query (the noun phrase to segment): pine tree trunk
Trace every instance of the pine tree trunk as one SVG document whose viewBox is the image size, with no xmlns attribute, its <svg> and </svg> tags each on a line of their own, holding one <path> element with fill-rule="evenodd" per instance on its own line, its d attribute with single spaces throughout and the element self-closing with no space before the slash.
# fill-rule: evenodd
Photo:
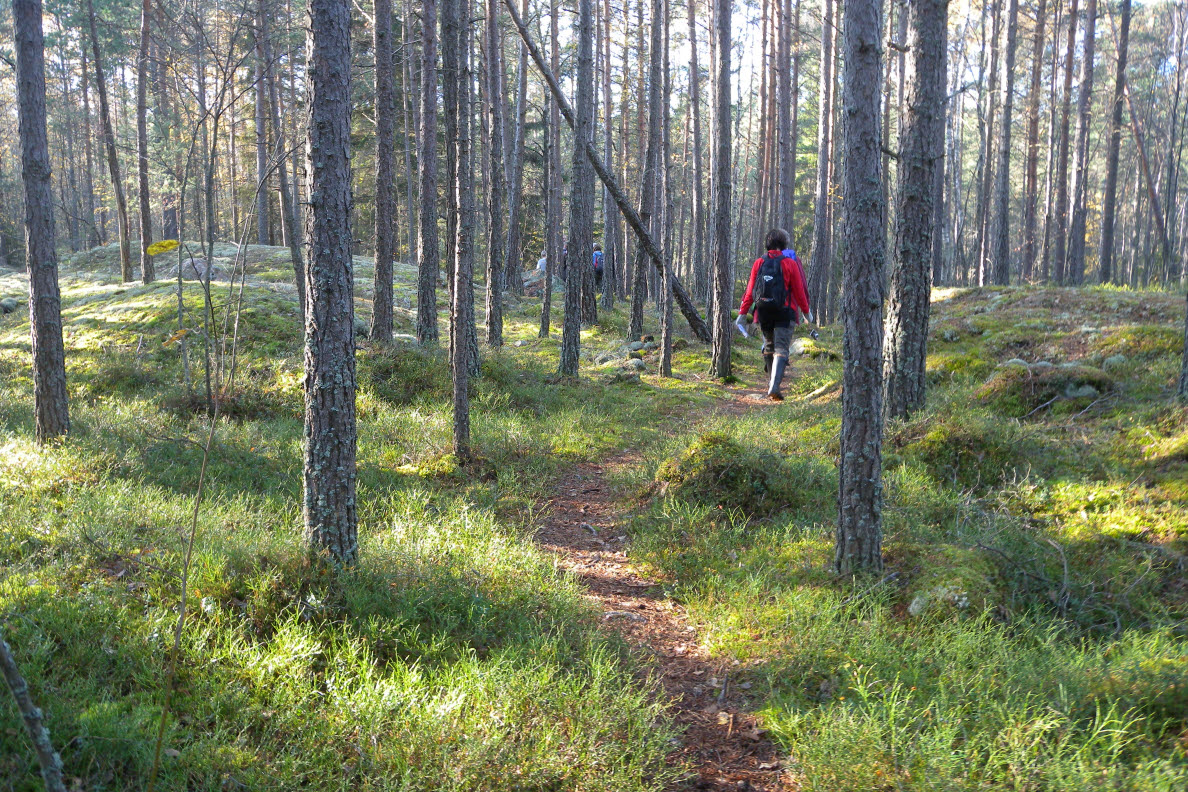
<svg viewBox="0 0 1188 792">
<path fill-rule="evenodd" d="M 103 60 L 98 41 L 94 9 L 92 0 L 87 0 L 88 18 L 94 61 L 96 88 L 99 96 L 101 121 L 106 148 L 109 170 L 117 205 L 117 215 L 119 226 L 121 273 L 121 280 L 126 283 L 133 279 L 130 250 L 127 210 L 122 179 L 120 175 L 113 128 L 102 65 Z"/>
<path fill-rule="evenodd" d="M 1002 77 L 1003 84 L 1001 131 L 998 154 L 997 183 L 994 214 L 996 219 L 994 229 L 995 236 L 992 260 L 993 282 L 998 285 L 1008 285 L 1010 281 L 1010 167 L 1012 119 L 1014 94 L 1014 83 L 1017 36 L 1018 0 L 1009 0 L 1006 28 L 1006 47 Z"/>
<path fill-rule="evenodd" d="M 418 276 L 418 310 L 416 334 L 420 343 L 432 343 L 438 340 L 436 288 L 439 264 L 438 225 L 437 130 L 438 86 L 437 51 L 437 0 L 421 0 L 422 18 L 422 34 L 421 99 L 418 160 L 420 195 L 417 256 Z"/>
<path fill-rule="evenodd" d="M 671 96 L 670 39 L 670 0 L 663 0 L 663 66 L 664 84 L 662 102 L 662 189 L 659 196 L 663 209 L 660 233 L 662 249 L 669 257 L 668 264 L 660 274 L 660 293 L 659 298 L 660 320 L 660 358 L 658 372 L 661 377 L 672 377 L 673 313 L 673 283 L 675 262 L 671 258 L 673 235 L 673 217 L 674 213 L 671 156 L 671 131 L 670 118 Z"/>
<path fill-rule="evenodd" d="M 455 104 L 446 103 L 447 127 L 456 130 L 453 141 L 456 169 L 453 186 L 457 216 L 454 221 L 454 268 L 451 311 L 451 369 L 453 384 L 453 450 L 458 461 L 467 462 L 471 455 L 470 436 L 469 383 L 473 369 L 473 352 L 470 341 L 474 327 L 473 286 L 475 205 L 473 162 L 470 150 L 471 111 L 470 30 L 471 0 L 444 0 L 443 18 L 453 21 L 452 27 L 443 26 L 443 47 L 455 50 L 453 58 L 442 60 L 448 65 L 445 71 L 446 86 L 453 89 L 442 93 L 454 96 Z"/>
<path fill-rule="evenodd" d="M 1046 21 L 1045 16 L 1047 0 L 1038 0 L 1032 52 L 1032 70 L 1028 104 L 1025 179 L 1023 202 L 1023 252 L 1021 266 L 1021 280 L 1026 281 L 1031 278 L 1036 254 L 1036 232 L 1038 184 L 1039 132 L 1039 115 Z"/>
<path fill-rule="evenodd" d="M 795 4 L 792 23 L 792 55 L 789 158 L 786 168 L 786 176 L 790 192 L 786 228 L 790 235 L 790 243 L 795 245 L 796 175 L 797 155 L 799 144 L 799 126 L 798 121 L 801 54 L 801 34 L 800 30 L 801 0 L 793 0 Z"/>
<path fill-rule="evenodd" d="M 394 178 L 394 138 L 395 90 L 393 73 L 392 18 L 391 0 L 374 0 L 375 110 L 375 252 L 373 316 L 370 331 L 371 339 L 379 343 L 391 343 L 393 333 L 393 262 L 395 245 L 393 235 L 396 210 L 396 196 Z"/>
<path fill-rule="evenodd" d="M 640 201 L 639 217 L 653 238 L 657 238 L 657 225 L 655 221 L 655 209 L 660 177 L 659 171 L 661 155 L 662 111 L 662 28 L 663 0 L 652 0 L 652 12 L 649 54 L 646 151 L 644 159 L 643 185 Z M 628 339 L 637 340 L 642 336 L 644 312 L 647 299 L 647 281 L 648 271 L 646 253 L 641 244 L 637 249 L 633 273 L 632 305 L 628 333 Z"/>
<path fill-rule="evenodd" d="M 546 339 L 551 331 L 551 304 L 553 279 L 561 274 L 563 245 L 561 213 L 562 209 L 562 188 L 560 146 L 561 137 L 560 126 L 560 108 L 555 100 L 549 103 L 548 133 L 549 137 L 549 178 L 548 182 L 547 239 L 546 269 L 539 336 Z M 559 73 L 560 63 L 559 24 L 559 9 L 557 0 L 550 0 L 550 63 L 553 74 Z"/>
<path fill-rule="evenodd" d="M 692 187 L 693 211 L 693 258 L 693 288 L 696 295 L 704 295 L 708 287 L 708 268 L 704 245 L 706 225 L 705 212 L 704 180 L 701 111 L 701 75 L 698 59 L 696 16 L 697 0 L 688 0 L 689 33 L 691 54 L 690 71 L 690 97 L 693 132 L 693 153 L 694 179 Z"/>
<path fill-rule="evenodd" d="M 524 154 L 528 100 L 527 95 L 528 68 L 526 47 L 521 43 L 519 47 L 519 59 L 517 77 L 516 117 L 514 142 L 511 147 L 512 155 L 508 170 L 510 178 L 508 224 L 505 257 L 502 269 L 507 287 L 517 295 L 523 295 L 524 287 L 521 272 L 525 258 L 523 247 L 521 227 L 522 221 Z M 523 10 L 527 14 L 527 0 L 523 0 Z M 535 260 L 535 256 L 529 256 L 528 260 Z"/>
<path fill-rule="evenodd" d="M 603 188 L 603 200 L 604 238 L 603 245 L 604 261 L 602 307 L 606 311 L 613 310 L 616 293 L 617 273 L 621 264 L 617 256 L 620 227 L 619 216 L 608 188 Z M 615 168 L 612 124 L 614 104 L 611 88 L 610 25 L 610 0 L 603 0 L 603 34 L 601 38 L 603 58 L 604 146 L 604 158 L 608 169 L 613 173 Z"/>
<path fill-rule="evenodd" d="M 932 249 L 938 229 L 934 205 L 941 197 L 935 189 L 937 172 L 942 166 L 944 145 L 948 0 L 918 0 L 905 6 L 908 22 L 907 49 L 910 54 L 904 125 L 901 131 L 898 165 L 897 210 L 895 220 L 895 257 L 892 264 L 886 326 L 884 373 L 886 418 L 903 418 L 925 404 L 925 362 L 930 306 Z"/>
<path fill-rule="evenodd" d="M 504 251 L 503 200 L 506 191 L 503 156 L 504 148 L 502 43 L 498 22 L 499 0 L 486 0 L 487 92 L 487 108 L 490 130 L 490 167 L 492 184 L 488 202 L 488 226 L 489 236 L 486 269 L 487 292 L 486 297 L 486 341 L 492 347 L 500 347 L 503 343 L 503 327 L 502 304 Z"/>
<path fill-rule="evenodd" d="M 983 144 L 981 156 L 982 168 L 979 175 L 977 213 L 976 246 L 978 250 L 977 285 L 984 286 L 992 277 L 991 257 L 990 250 L 992 243 L 991 223 L 992 219 L 991 207 L 994 170 L 994 163 L 997 105 L 996 96 L 998 91 L 1002 0 L 992 0 L 993 4 L 988 8 L 992 18 L 992 30 L 990 38 L 990 50 L 989 87 L 985 94 L 986 98 L 983 125 Z"/>
<path fill-rule="evenodd" d="M 100 244 L 101 230 L 96 220 L 96 212 L 94 182 L 94 160 L 92 138 L 92 121 L 89 94 L 89 79 L 86 46 L 80 46 L 81 60 L 81 77 L 84 121 L 82 133 L 84 141 L 85 173 L 87 209 L 88 246 L 93 247 Z"/>
<path fill-rule="evenodd" d="M 25 209 L 26 263 L 29 279 L 29 305 L 34 387 L 35 439 L 40 445 L 69 432 L 70 425 L 68 407 L 54 225 L 54 207 L 46 125 L 44 42 L 42 30 L 42 6 L 40 0 L 14 0 L 12 9 L 15 44 L 18 121 Z"/>
<path fill-rule="evenodd" d="M 1078 16 L 1078 0 L 1071 0 L 1068 16 L 1068 28 L 1059 138 L 1056 171 L 1056 205 L 1053 220 L 1054 226 L 1051 275 L 1057 285 L 1064 285 L 1065 281 L 1069 208 L 1068 183 L 1068 162 L 1070 143 L 1070 122 L 1072 83 L 1075 57 L 1075 45 Z"/>
<path fill-rule="evenodd" d="M 140 212 L 140 265 L 143 284 L 153 283 L 155 277 L 152 259 L 148 253 L 148 248 L 152 241 L 152 214 L 150 197 L 148 167 L 147 106 L 147 94 L 149 51 L 149 20 L 152 12 L 150 0 L 143 0 L 140 28 L 140 46 L 137 67 L 136 110 L 138 172 L 138 195 Z"/>
<path fill-rule="evenodd" d="M 837 37 L 833 14 L 834 6 L 833 0 L 822 0 L 822 25 L 818 106 L 817 170 L 813 225 L 813 241 L 810 253 L 812 265 L 809 276 L 809 298 L 819 321 L 824 321 L 827 285 L 831 263 L 831 249 L 830 196 L 829 192 L 833 137 L 831 124 L 833 115 L 833 83 L 834 48 Z"/>
<path fill-rule="evenodd" d="M 778 24 L 777 67 L 778 91 L 777 102 L 778 170 L 778 192 L 775 225 L 785 228 L 791 228 L 791 206 L 793 198 L 793 156 L 791 132 L 791 107 L 792 101 L 791 78 L 791 0 L 778 0 Z"/>
<path fill-rule="evenodd" d="M 270 244 L 268 191 L 265 186 L 268 174 L 268 147 L 266 123 L 266 86 L 262 44 L 257 40 L 257 60 L 254 78 L 254 119 L 256 148 L 256 210 L 257 244 L 262 246 Z M 230 159 L 234 163 L 235 157 Z"/>
<path fill-rule="evenodd" d="M 841 576 L 882 569 L 881 536 L 881 451 L 883 427 L 882 390 L 882 309 L 884 297 L 884 211 L 880 181 L 879 79 L 881 50 L 878 0 L 849 0 L 844 5 L 845 72 L 843 105 L 847 116 L 844 129 L 845 169 L 843 192 L 845 223 L 843 380 L 841 442 L 839 466 L 839 515 L 835 545 L 835 569 Z"/>
<path fill-rule="evenodd" d="M 578 44 L 575 143 L 572 160 L 567 272 L 565 280 L 565 310 L 559 372 L 564 377 L 577 377 L 580 342 L 580 329 L 585 275 L 591 267 L 593 237 L 594 171 L 580 143 L 593 140 L 593 13 L 592 0 L 579 0 Z M 662 0 L 654 0 L 653 9 L 662 8 Z"/>
<path fill-rule="evenodd" d="M 310 318 L 306 325 L 305 375 L 304 524 L 311 553 L 321 556 L 325 552 L 336 565 L 351 566 L 357 561 L 355 363 L 351 213 L 350 132 L 350 28 L 351 6 L 349 0 L 309 0 L 307 71 L 309 116 L 306 171 L 310 180 L 306 232 L 311 253 L 306 268 Z"/>
<path fill-rule="evenodd" d="M 307 308 L 306 299 L 305 271 L 301 246 L 301 235 L 298 230 L 299 225 L 294 192 L 296 188 L 296 173 L 291 187 L 288 178 L 288 161 L 285 131 L 280 119 L 280 104 L 275 73 L 272 67 L 272 46 L 266 23 L 265 7 L 262 1 L 259 6 L 257 22 L 260 32 L 266 81 L 268 86 L 268 107 L 274 136 L 277 156 L 279 160 L 278 171 L 284 236 L 290 251 L 291 264 L 293 268 L 302 325 L 304 326 Z"/>
<path fill-rule="evenodd" d="M 713 220 L 713 270 L 712 274 L 713 310 L 710 320 L 712 332 L 711 374 L 719 379 L 731 376 L 732 323 L 730 319 L 733 308 L 733 264 L 731 257 L 730 223 L 732 199 L 731 174 L 731 24 L 732 4 L 730 0 L 715 0 L 714 24 L 717 36 L 714 121 L 713 194 L 714 211 Z"/>
<path fill-rule="evenodd" d="M 1088 0 L 1086 11 L 1082 67 L 1078 103 L 1078 119 L 1076 143 L 1072 218 L 1070 225 L 1066 274 L 1071 285 L 1079 285 L 1084 281 L 1089 169 L 1089 140 L 1091 120 L 1091 105 L 1094 75 L 1095 41 L 1095 28 L 1097 13 L 1097 0 Z"/>
<path fill-rule="evenodd" d="M 1111 110 L 1110 142 L 1107 157 L 1107 173 L 1103 203 L 1101 242 L 1099 257 L 1100 267 L 1100 281 L 1105 284 L 1118 279 L 1113 267 L 1117 193 L 1117 182 L 1124 96 L 1132 5 L 1131 0 L 1121 0 L 1121 28 L 1117 45 L 1117 64 L 1115 85 Z"/>
</svg>

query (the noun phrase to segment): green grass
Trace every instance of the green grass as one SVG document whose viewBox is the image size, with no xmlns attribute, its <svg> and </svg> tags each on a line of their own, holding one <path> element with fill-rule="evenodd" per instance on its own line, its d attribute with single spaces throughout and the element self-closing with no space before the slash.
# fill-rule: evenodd
<svg viewBox="0 0 1188 792">
<path fill-rule="evenodd" d="M 555 380 L 561 311 L 555 300 L 552 338 L 538 340 L 539 303 L 508 305 L 505 348 L 486 351 L 472 403 L 476 465 L 461 469 L 450 452 L 450 386 L 442 349 L 360 347 L 358 362 L 360 560 L 358 569 L 333 575 L 307 563 L 300 536 L 301 338 L 281 250 L 251 247 L 236 378 L 220 418 L 199 527 L 177 686 L 167 730 L 163 789 L 662 790 L 686 770 L 666 761 L 674 731 L 641 659 L 599 626 L 598 611 L 530 540 L 553 482 L 571 465 L 630 450 L 633 464 L 616 472 L 633 559 L 684 604 L 707 651 L 729 662 L 803 789 L 1175 790 L 1188 783 L 1188 415 L 1171 401 L 1183 301 L 1171 296 L 1101 289 L 938 291 L 929 346 L 929 407 L 887 428 L 884 463 L 886 578 L 840 580 L 828 571 L 836 506 L 840 330 L 824 327 L 818 353 L 795 360 L 783 405 L 725 414 L 702 347 L 686 341 L 673 357 L 678 380 L 659 380 L 653 354 L 638 379 L 594 358 L 623 344 L 623 307 L 583 333 L 582 380 Z M 199 357 L 190 346 L 194 383 L 187 389 L 174 342 L 175 283 L 120 286 L 111 249 L 65 262 L 63 296 L 73 435 L 44 449 L 33 445 L 27 317 L 22 310 L 0 317 L 0 616 L 71 777 L 87 790 L 142 789 L 149 766 L 179 594 L 178 572 L 207 428 Z M 0 705 L 0 789 L 40 789 L 32 754 L 11 705 Z M 1019 378 L 1041 361 L 1098 385 L 1098 397 L 1073 396 L 1041 365 L 1042 383 Z M 736 374 L 746 384 L 764 378 L 755 339 L 737 343 Z M 360 260 L 359 318 L 367 323 L 369 262 Z M 412 271 L 398 267 L 397 307 L 412 290 Z M 0 277 L 0 297 L 24 289 L 14 275 Z M 202 308 L 193 282 L 185 308 L 193 319 Z M 411 314 L 397 310 L 397 333 L 411 330 Z"/>
</svg>

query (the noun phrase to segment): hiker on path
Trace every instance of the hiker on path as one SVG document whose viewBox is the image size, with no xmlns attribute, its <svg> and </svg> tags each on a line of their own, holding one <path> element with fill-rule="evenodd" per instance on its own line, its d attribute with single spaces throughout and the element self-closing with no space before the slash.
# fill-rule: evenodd
<svg viewBox="0 0 1188 792">
<path fill-rule="evenodd" d="M 809 322 L 813 320 L 802 266 L 789 246 L 788 232 L 777 228 L 768 232 L 765 239 L 766 255 L 755 260 L 739 312 L 737 323 L 740 329 L 745 321 L 752 321 L 749 315 L 753 309 L 764 338 L 763 354 L 766 370 L 771 374 L 767 395 L 774 401 L 784 400 L 780 388 L 787 361 L 794 326 L 800 322 L 802 314 Z"/>
<path fill-rule="evenodd" d="M 593 265 L 596 284 L 601 287 L 603 277 L 604 257 L 600 244 L 596 243 L 593 246 Z"/>
</svg>

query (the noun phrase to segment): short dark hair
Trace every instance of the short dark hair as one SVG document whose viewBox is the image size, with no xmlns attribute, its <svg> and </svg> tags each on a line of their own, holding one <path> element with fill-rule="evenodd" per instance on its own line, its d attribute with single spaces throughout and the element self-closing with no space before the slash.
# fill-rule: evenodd
<svg viewBox="0 0 1188 792">
<path fill-rule="evenodd" d="M 789 245 L 789 237 L 787 232 L 780 228 L 774 228 L 767 233 L 765 239 L 766 250 L 785 250 Z"/>
<path fill-rule="evenodd" d="M 596 243 L 592 246 L 595 251 L 601 251 L 602 249 L 600 244 Z"/>
</svg>

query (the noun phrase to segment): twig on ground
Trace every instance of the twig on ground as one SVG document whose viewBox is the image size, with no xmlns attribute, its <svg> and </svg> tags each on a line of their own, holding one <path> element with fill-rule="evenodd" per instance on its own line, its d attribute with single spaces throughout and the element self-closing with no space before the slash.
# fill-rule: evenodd
<svg viewBox="0 0 1188 792">
<path fill-rule="evenodd" d="M 1025 418 L 1029 417 L 1034 414 L 1058 401 L 1062 397 L 1057 396 L 1042 404 L 1023 416 Z"/>
</svg>

